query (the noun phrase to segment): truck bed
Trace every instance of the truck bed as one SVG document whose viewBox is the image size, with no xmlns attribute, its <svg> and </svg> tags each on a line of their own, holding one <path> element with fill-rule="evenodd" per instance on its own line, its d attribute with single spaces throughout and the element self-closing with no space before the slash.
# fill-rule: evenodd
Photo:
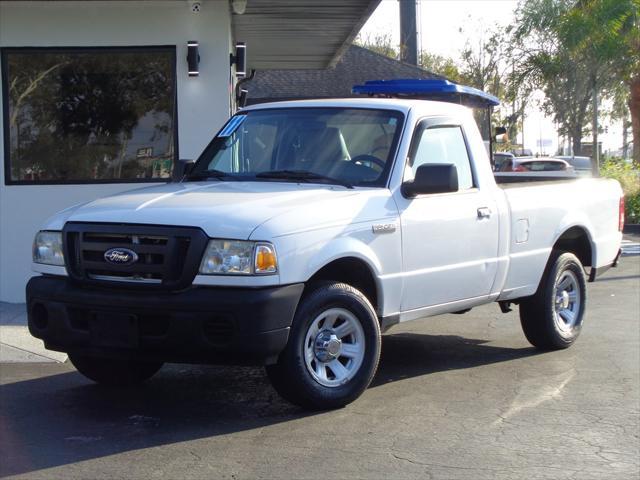
<svg viewBox="0 0 640 480">
<path fill-rule="evenodd" d="M 518 179 L 509 183 L 499 183 L 509 206 L 511 226 L 509 248 L 504 248 L 502 254 L 510 256 L 509 271 L 500 300 L 522 297 L 533 294 L 541 277 L 551 250 L 559 235 L 575 227 L 587 235 L 590 252 L 583 259 L 583 265 L 591 267 L 603 267 L 616 257 L 621 235 L 618 228 L 618 215 L 620 195 L 620 186 L 614 180 L 594 178 L 533 177 L 528 174 L 518 174 Z"/>
<path fill-rule="evenodd" d="M 554 184 L 560 182 L 573 182 L 581 178 L 574 174 L 569 174 L 562 172 L 542 172 L 520 173 L 504 173 L 500 172 L 494 174 L 496 183 L 502 188 L 507 188 L 521 186 L 535 182 L 537 184 Z"/>
</svg>

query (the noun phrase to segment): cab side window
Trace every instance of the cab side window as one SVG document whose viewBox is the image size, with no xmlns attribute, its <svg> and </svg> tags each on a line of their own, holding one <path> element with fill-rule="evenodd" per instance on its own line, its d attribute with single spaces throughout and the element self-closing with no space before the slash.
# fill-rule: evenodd
<svg viewBox="0 0 640 480">
<path fill-rule="evenodd" d="M 464 137 L 460 126 L 435 126 L 423 129 L 416 148 L 405 173 L 405 181 L 413 179 L 417 168 L 424 164 L 452 164 L 456 166 L 458 176 L 459 190 L 466 190 L 474 187 L 473 177 Z"/>
</svg>

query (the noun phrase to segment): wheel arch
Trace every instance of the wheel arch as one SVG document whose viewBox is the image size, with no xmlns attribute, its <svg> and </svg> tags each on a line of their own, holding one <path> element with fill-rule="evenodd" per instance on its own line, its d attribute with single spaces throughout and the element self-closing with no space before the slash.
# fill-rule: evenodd
<svg viewBox="0 0 640 480">
<path fill-rule="evenodd" d="M 594 261 L 594 254 L 595 250 L 591 236 L 587 227 L 580 225 L 573 225 L 565 229 L 555 240 L 552 249 L 558 251 L 566 251 L 574 254 L 580 261 L 584 267 L 592 266 Z"/>
<path fill-rule="evenodd" d="M 325 281 L 334 281 L 348 284 L 362 292 L 372 305 L 378 314 L 381 312 L 383 303 L 383 293 L 377 277 L 375 267 L 369 262 L 360 256 L 354 255 L 346 255 L 329 261 L 313 273 L 306 282 L 305 291 L 310 285 Z"/>
</svg>

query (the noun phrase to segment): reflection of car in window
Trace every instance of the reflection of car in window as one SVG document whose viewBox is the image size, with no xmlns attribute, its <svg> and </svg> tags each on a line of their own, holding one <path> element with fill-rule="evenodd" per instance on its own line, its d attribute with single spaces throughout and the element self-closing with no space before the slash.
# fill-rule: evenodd
<svg viewBox="0 0 640 480">
<path fill-rule="evenodd" d="M 507 160 L 502 163 L 500 169 L 501 172 L 562 172 L 573 173 L 573 167 L 563 160 L 547 158 L 538 158 L 534 159 L 526 158 L 515 158 L 513 159 Z"/>
<path fill-rule="evenodd" d="M 494 171 L 500 171 L 503 164 L 508 161 L 512 161 L 515 157 L 512 153 L 506 152 L 496 152 L 493 154 L 494 166 Z"/>
<path fill-rule="evenodd" d="M 533 157 L 533 153 L 532 150 L 524 148 L 517 148 L 512 150 L 513 155 L 517 157 Z"/>
</svg>

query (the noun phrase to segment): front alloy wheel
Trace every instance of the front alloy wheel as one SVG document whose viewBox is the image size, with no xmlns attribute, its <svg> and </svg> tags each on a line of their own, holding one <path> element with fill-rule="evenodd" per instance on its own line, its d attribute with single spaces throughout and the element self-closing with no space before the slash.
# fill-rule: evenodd
<svg viewBox="0 0 640 480">
<path fill-rule="evenodd" d="M 304 349 L 306 366 L 309 372 L 316 381 L 325 387 L 337 387 L 350 381 L 357 373 L 360 368 L 364 358 L 365 344 L 364 331 L 358 319 L 348 310 L 341 308 L 332 308 L 323 312 L 315 318 L 307 332 Z"/>
<path fill-rule="evenodd" d="M 369 385 L 377 369 L 380 353 L 380 329 L 376 313 L 369 301 L 361 292 L 350 286 L 342 283 L 329 283 L 310 287 L 310 292 L 303 297 L 296 312 L 287 345 L 275 365 L 267 366 L 267 374 L 278 393 L 291 402 L 309 409 L 330 409 L 344 406 L 359 397 Z"/>
</svg>

